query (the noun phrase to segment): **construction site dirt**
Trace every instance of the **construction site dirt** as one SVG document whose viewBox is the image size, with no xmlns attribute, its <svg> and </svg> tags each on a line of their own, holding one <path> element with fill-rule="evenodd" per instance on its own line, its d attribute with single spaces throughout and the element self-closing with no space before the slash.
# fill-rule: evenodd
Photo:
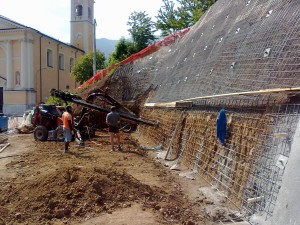
<svg viewBox="0 0 300 225">
<path fill-rule="evenodd" d="M 134 224 L 146 225 L 155 224 L 204 224 L 209 225 L 214 224 L 225 215 L 222 209 L 222 201 L 216 201 L 199 192 L 199 188 L 207 186 L 206 182 L 201 179 L 192 180 L 179 176 L 177 172 L 169 169 L 157 156 L 157 152 L 141 150 L 136 143 L 135 134 L 122 134 L 123 147 L 121 151 L 110 152 L 111 147 L 107 133 L 98 132 L 95 138 L 85 142 L 85 146 L 81 147 L 75 142 L 71 142 L 70 153 L 63 153 L 63 143 L 52 141 L 41 142 L 35 141 L 32 134 L 7 134 L 7 142 L 11 144 L 0 153 L 0 225 L 25 224 L 111 224 L 117 225 Z"/>
</svg>

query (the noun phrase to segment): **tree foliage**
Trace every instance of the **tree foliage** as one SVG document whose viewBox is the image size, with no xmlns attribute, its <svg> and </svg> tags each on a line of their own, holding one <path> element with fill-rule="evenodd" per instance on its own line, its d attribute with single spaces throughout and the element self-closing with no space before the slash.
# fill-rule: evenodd
<svg viewBox="0 0 300 225">
<path fill-rule="evenodd" d="M 132 12 L 127 23 L 128 26 L 130 26 L 130 29 L 128 29 L 129 33 L 130 33 L 135 46 L 135 51 L 139 51 L 143 49 L 153 42 L 156 39 L 154 35 L 155 31 L 155 24 L 151 19 L 145 11 L 141 12 Z"/>
<path fill-rule="evenodd" d="M 66 105 L 64 100 L 61 99 L 57 97 L 51 96 L 47 99 L 46 104 L 55 105 L 59 105 L 64 106 Z"/>
<path fill-rule="evenodd" d="M 157 29 L 161 30 L 161 35 L 166 36 L 177 31 L 188 27 L 194 25 L 211 5 L 218 0 L 175 0 L 176 2 L 171 1 L 173 0 L 163 0 L 164 4 L 160 9 L 156 17 L 157 21 L 155 25 Z"/>
<path fill-rule="evenodd" d="M 108 62 L 108 66 L 113 64 L 122 61 L 128 57 L 132 54 L 137 52 L 143 49 L 153 42 L 156 39 L 154 35 L 155 29 L 154 31 L 155 24 L 148 15 L 144 12 L 132 12 L 127 23 L 127 25 L 131 27 L 128 30 L 131 36 L 132 41 L 126 40 L 123 36 L 116 45 L 114 51 L 109 55 Z"/>
<path fill-rule="evenodd" d="M 156 40 L 154 33 L 158 30 L 160 30 L 162 36 L 166 36 L 176 31 L 181 30 L 190 26 L 194 25 L 211 5 L 218 0 L 163 0 L 164 5 L 160 8 L 157 16 L 156 17 L 157 21 L 154 23 L 145 11 L 141 12 L 132 12 L 127 23 L 130 28 L 128 30 L 133 41 L 129 41 L 122 38 L 120 40 L 117 44 L 114 51 L 110 55 L 108 61 L 109 65 L 119 62 L 128 57 L 132 54 L 139 51 L 143 49 Z"/>
<path fill-rule="evenodd" d="M 71 76 L 73 76 L 76 82 L 84 83 L 82 82 L 84 82 L 94 75 L 93 72 L 93 60 L 94 56 L 93 52 L 91 52 L 89 53 L 84 55 L 77 61 L 75 63 L 74 67 L 73 67 L 71 72 Z M 99 70 L 104 69 L 105 63 L 105 56 L 103 52 L 97 51 L 96 52 L 96 70 Z"/>
<path fill-rule="evenodd" d="M 175 8 L 175 3 L 172 1 L 167 0 L 163 0 L 164 4 L 159 10 L 157 17 L 156 15 L 157 20 L 156 25 L 155 23 L 157 29 L 162 31 L 162 36 L 166 36 L 176 31 L 181 29 L 181 27 L 177 22 L 179 18 L 178 19 L 178 14 L 176 9 Z"/>
<path fill-rule="evenodd" d="M 109 56 L 108 60 L 108 64 L 111 65 L 115 63 L 119 62 L 125 59 L 131 55 L 132 54 L 136 52 L 135 46 L 133 42 L 126 40 L 123 36 L 117 43 L 114 50 Z"/>
</svg>

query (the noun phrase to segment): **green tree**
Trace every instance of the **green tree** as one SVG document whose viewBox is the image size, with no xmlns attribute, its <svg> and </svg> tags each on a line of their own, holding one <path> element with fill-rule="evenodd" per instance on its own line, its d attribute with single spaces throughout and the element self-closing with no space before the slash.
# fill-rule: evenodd
<svg viewBox="0 0 300 225">
<path fill-rule="evenodd" d="M 175 3 L 172 1 L 167 0 L 163 0 L 164 4 L 159 10 L 158 14 L 156 17 L 157 21 L 155 25 L 157 29 L 162 31 L 162 36 L 166 36 L 170 34 L 176 32 L 174 31 L 180 30 L 182 26 L 179 25 L 177 21 L 178 21 L 178 13 L 176 9 L 175 8 Z"/>
<path fill-rule="evenodd" d="M 191 26 L 197 22 L 207 9 L 207 7 L 204 1 L 198 0 L 177 0 L 177 1 L 180 5 L 180 6 L 177 11 L 178 15 L 178 21 L 181 27 L 184 28 Z"/>
<path fill-rule="evenodd" d="M 139 51 L 143 49 L 156 40 L 154 34 L 156 30 L 155 29 L 155 24 L 148 15 L 145 11 L 141 12 L 132 12 L 127 23 L 128 26 L 130 26 L 130 29 L 128 29 L 129 33 L 130 33 L 134 43 L 136 51 Z"/>
<path fill-rule="evenodd" d="M 204 11 L 207 11 L 210 7 L 211 6 L 218 0 L 203 0 L 202 3 L 202 7 Z"/>
<path fill-rule="evenodd" d="M 46 104 L 60 105 L 63 106 L 65 105 L 65 101 L 57 97 L 50 96 L 46 102 Z"/>
<path fill-rule="evenodd" d="M 91 52 L 89 53 L 84 55 L 77 61 L 75 63 L 74 67 L 73 67 L 71 72 L 71 76 L 73 76 L 76 82 L 84 83 L 82 82 L 84 82 L 94 75 L 93 72 L 93 60 L 94 56 L 93 52 Z M 105 56 L 103 52 L 97 51 L 96 52 L 96 70 L 99 70 L 104 69 L 105 63 Z"/>
<path fill-rule="evenodd" d="M 117 43 L 114 50 L 109 56 L 108 60 L 108 64 L 111 65 L 115 63 L 119 62 L 127 58 L 132 54 L 136 52 L 137 52 L 135 46 L 133 42 L 126 40 L 123 36 Z"/>
<path fill-rule="evenodd" d="M 161 30 L 161 35 L 166 36 L 179 30 L 186 28 L 195 24 L 200 18 L 209 8 L 209 7 L 218 0 L 176 0 L 175 4 L 172 0 L 163 0 L 164 4 L 160 9 L 156 17 L 157 21 L 155 25 L 157 29 Z"/>
</svg>

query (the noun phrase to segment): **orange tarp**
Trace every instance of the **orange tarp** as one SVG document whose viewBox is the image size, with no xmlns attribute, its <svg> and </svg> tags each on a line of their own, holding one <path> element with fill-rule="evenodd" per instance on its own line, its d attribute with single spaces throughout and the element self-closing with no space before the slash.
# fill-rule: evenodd
<svg viewBox="0 0 300 225">
<path fill-rule="evenodd" d="M 159 48 L 163 46 L 167 46 L 173 43 L 177 40 L 184 36 L 190 29 L 190 27 L 181 30 L 167 36 L 163 39 L 156 42 L 152 44 L 138 52 L 133 54 L 127 58 L 122 61 L 112 65 L 98 72 L 92 77 L 80 86 L 77 88 L 79 89 L 87 86 L 90 85 L 106 76 L 108 72 L 109 72 L 120 65 L 129 63 L 141 58 L 142 58 L 158 50 Z"/>
</svg>

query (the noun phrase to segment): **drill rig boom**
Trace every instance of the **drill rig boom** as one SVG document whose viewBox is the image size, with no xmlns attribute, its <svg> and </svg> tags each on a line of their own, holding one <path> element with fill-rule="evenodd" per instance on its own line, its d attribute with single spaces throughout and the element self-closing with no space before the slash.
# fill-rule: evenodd
<svg viewBox="0 0 300 225">
<path fill-rule="evenodd" d="M 65 101 L 72 102 L 76 104 L 80 105 L 86 108 L 97 110 L 97 111 L 109 113 L 110 111 L 111 110 L 104 107 L 90 103 L 83 99 L 78 95 L 73 94 L 55 89 L 51 89 L 50 92 L 51 96 L 57 97 Z M 159 124 L 156 122 L 147 120 L 139 118 L 136 114 L 132 113 L 133 112 L 125 113 L 119 112 L 120 116 L 120 117 L 133 122 L 134 123 L 139 123 L 152 126 L 156 126 Z M 100 93 L 99 95 L 112 105 L 116 106 L 117 108 L 121 108 L 121 104 L 117 102 L 117 101 L 107 94 Z M 95 96 L 98 94 L 94 94 Z"/>
</svg>

